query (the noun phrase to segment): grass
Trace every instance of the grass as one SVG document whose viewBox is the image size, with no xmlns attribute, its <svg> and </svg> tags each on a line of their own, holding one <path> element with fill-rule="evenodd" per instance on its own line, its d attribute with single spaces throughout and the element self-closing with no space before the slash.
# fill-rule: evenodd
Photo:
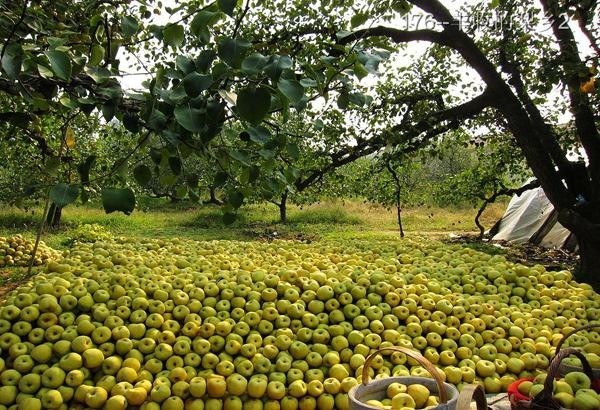
<svg viewBox="0 0 600 410">
<path fill-rule="evenodd" d="M 72 229 L 83 224 L 99 224 L 117 236 L 169 237 L 176 236 L 200 240 L 223 239 L 251 239 L 276 232 L 280 237 L 306 235 L 313 237 L 336 237 L 361 233 L 396 232 L 397 228 L 395 211 L 357 201 L 329 201 L 302 207 L 291 205 L 288 210 L 288 224 L 278 224 L 278 210 L 275 206 L 267 204 L 250 205 L 242 208 L 237 221 L 228 226 L 223 223 L 220 208 L 213 206 L 196 207 L 187 203 L 171 204 L 146 200 L 141 210 L 137 210 L 130 216 L 115 213 L 107 215 L 96 206 L 69 206 L 63 210 L 62 229 L 46 232 L 43 238 L 47 244 L 56 248 L 64 248 L 68 242 Z M 408 235 L 419 233 L 435 235 L 444 235 L 452 232 L 462 234 L 476 230 L 473 220 L 476 210 L 469 208 L 451 208 L 422 207 L 405 209 L 402 214 L 404 228 Z M 42 210 L 36 209 L 26 212 L 15 207 L 0 208 L 0 235 L 6 236 L 21 233 L 30 237 L 35 236 Z M 490 226 L 503 214 L 505 204 L 492 204 L 483 219 L 484 225 Z"/>
</svg>

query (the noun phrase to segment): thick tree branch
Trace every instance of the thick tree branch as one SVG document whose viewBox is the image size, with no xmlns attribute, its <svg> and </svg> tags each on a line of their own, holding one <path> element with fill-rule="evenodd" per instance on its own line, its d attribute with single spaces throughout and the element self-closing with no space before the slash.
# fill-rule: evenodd
<svg viewBox="0 0 600 410">
<path fill-rule="evenodd" d="M 490 92 L 493 96 L 494 104 L 507 120 L 508 127 L 522 150 L 530 166 L 539 180 L 551 202 L 558 207 L 569 207 L 575 203 L 575 195 L 567 190 L 563 184 L 541 135 L 544 131 L 537 128 L 524 108 L 521 102 L 497 70 L 495 65 L 488 59 L 472 38 L 459 29 L 459 25 L 448 10 L 438 0 L 410 0 L 411 3 L 428 12 L 443 26 L 443 33 L 424 30 L 418 30 L 410 32 L 386 28 L 377 28 L 358 31 L 357 34 L 344 37 L 341 41 L 345 43 L 352 40 L 376 36 L 385 36 L 398 43 L 421 40 L 428 41 L 447 46 L 458 52 L 463 58 L 479 75 L 487 85 Z"/>
<path fill-rule="evenodd" d="M 523 193 L 529 190 L 539 187 L 540 183 L 536 179 L 518 188 L 508 189 L 504 189 L 494 192 L 489 198 L 484 198 L 484 202 L 479 209 L 475 218 L 475 223 L 480 231 L 479 239 L 483 239 L 485 228 L 480 222 L 480 218 L 483 213 L 489 204 L 494 203 L 498 197 L 503 196 L 511 196 L 515 195 L 519 196 Z"/>
<path fill-rule="evenodd" d="M 594 199 L 600 199 L 600 162 L 600 134 L 596 127 L 594 113 L 591 108 L 589 99 L 586 94 L 580 91 L 580 70 L 587 70 L 586 65 L 581 61 L 573 32 L 569 27 L 561 23 L 561 9 L 559 3 L 555 0 L 540 0 L 545 11 L 551 18 L 553 32 L 559 46 L 563 64 L 566 68 L 567 83 L 570 100 L 571 110 L 574 116 L 578 137 L 588 156 L 590 175 L 593 182 L 592 187 L 592 194 Z"/>
<path fill-rule="evenodd" d="M 421 30 L 409 31 L 396 29 L 388 27 L 378 26 L 370 28 L 358 30 L 339 39 L 337 43 L 344 45 L 351 43 L 351 42 L 366 39 L 372 37 L 387 37 L 397 43 L 405 43 L 415 41 L 425 41 L 447 46 L 449 46 L 448 39 L 443 33 L 432 30 Z"/>
<path fill-rule="evenodd" d="M 389 140 L 393 139 L 398 145 L 403 147 L 403 152 L 413 152 L 427 143 L 435 137 L 453 129 L 460 128 L 460 120 L 471 118 L 480 113 L 485 109 L 493 105 L 493 96 L 486 91 L 480 95 L 469 101 L 457 106 L 435 112 L 410 127 L 406 120 L 370 139 L 360 140 L 356 146 L 347 146 L 330 155 L 330 164 L 309 172 L 307 177 L 298 181 L 295 186 L 298 191 L 304 190 L 320 179 L 327 173 L 357 159 L 374 153 L 385 147 Z"/>
</svg>

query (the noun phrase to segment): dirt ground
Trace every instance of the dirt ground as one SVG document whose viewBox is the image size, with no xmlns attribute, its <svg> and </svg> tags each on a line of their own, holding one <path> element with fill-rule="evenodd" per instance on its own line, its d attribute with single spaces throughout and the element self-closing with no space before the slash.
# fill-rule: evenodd
<svg viewBox="0 0 600 410">
<path fill-rule="evenodd" d="M 530 243 L 518 244 L 511 243 L 504 241 L 498 241 L 490 242 L 485 240 L 481 241 L 474 235 L 464 235 L 447 240 L 447 242 L 458 243 L 462 243 L 468 246 L 474 247 L 487 253 L 500 253 L 506 256 L 507 260 L 529 266 L 540 264 L 546 267 L 546 269 L 551 271 L 566 270 L 574 271 L 578 265 L 579 261 L 579 255 L 573 252 L 569 252 L 561 249 L 548 249 Z"/>
</svg>

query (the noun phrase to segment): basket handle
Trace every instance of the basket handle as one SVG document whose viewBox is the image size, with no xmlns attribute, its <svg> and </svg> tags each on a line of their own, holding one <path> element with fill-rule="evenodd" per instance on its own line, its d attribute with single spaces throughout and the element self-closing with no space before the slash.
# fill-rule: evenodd
<svg viewBox="0 0 600 410">
<path fill-rule="evenodd" d="M 456 408 L 456 410 L 469 410 L 472 401 L 475 400 L 477 408 L 477 410 L 487 410 L 488 408 L 484 390 L 481 385 L 473 385 L 465 385 L 461 391 L 458 397 Z"/>
<path fill-rule="evenodd" d="M 383 352 L 390 351 L 400 352 L 414 359 L 428 371 L 435 381 L 437 386 L 441 403 L 447 403 L 448 395 L 443 381 L 434 365 L 419 353 L 416 351 L 396 346 L 391 346 L 389 347 L 379 349 L 367 356 L 362 371 L 362 383 L 366 386 L 369 381 L 369 373 L 371 362 L 377 355 Z"/>
<path fill-rule="evenodd" d="M 562 346 L 567 339 L 574 334 L 580 331 L 585 330 L 596 328 L 600 328 L 600 323 L 591 323 L 586 325 L 576 328 L 565 335 L 560 340 L 555 349 L 556 354 L 558 354 Z"/>
<path fill-rule="evenodd" d="M 565 348 L 557 353 L 550 363 L 543 389 L 532 401 L 532 404 L 545 403 L 553 402 L 552 396 L 553 386 L 553 382 L 557 375 L 561 363 L 563 359 L 572 354 L 576 356 L 581 360 L 584 372 L 592 380 L 594 379 L 592 369 L 584 355 L 576 348 Z"/>
</svg>

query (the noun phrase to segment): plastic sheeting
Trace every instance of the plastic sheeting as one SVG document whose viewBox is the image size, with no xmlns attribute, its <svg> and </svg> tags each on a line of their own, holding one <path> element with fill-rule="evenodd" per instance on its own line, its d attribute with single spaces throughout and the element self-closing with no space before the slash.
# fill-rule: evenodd
<svg viewBox="0 0 600 410">
<path fill-rule="evenodd" d="M 552 205 L 541 188 L 537 188 L 525 192 L 519 196 L 513 196 L 509 204 L 505 213 L 500 222 L 497 234 L 491 240 L 504 240 L 518 243 L 522 243 L 530 240 L 543 225 L 551 215 L 553 210 Z M 549 248 L 561 248 L 569 236 L 570 232 L 557 222 L 548 233 L 541 240 L 540 245 Z"/>
</svg>

